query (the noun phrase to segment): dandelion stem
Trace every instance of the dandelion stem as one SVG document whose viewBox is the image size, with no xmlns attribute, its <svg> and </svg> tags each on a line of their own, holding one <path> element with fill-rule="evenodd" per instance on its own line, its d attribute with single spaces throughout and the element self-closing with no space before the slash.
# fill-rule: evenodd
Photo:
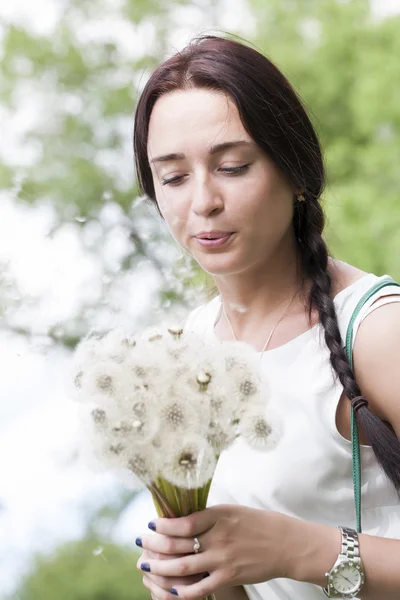
<svg viewBox="0 0 400 600">
<path fill-rule="evenodd" d="M 164 517 L 173 518 L 177 516 L 175 512 L 163 494 L 158 487 L 154 483 L 148 487 L 154 497 L 157 501 L 164 514 L 163 515 Z"/>
<path fill-rule="evenodd" d="M 182 508 L 182 516 L 186 516 L 189 514 L 188 511 L 187 498 L 185 492 L 185 490 L 181 488 L 179 488 L 179 494 L 181 501 L 180 503 Z"/>
<path fill-rule="evenodd" d="M 179 501 L 177 504 L 177 498 L 175 490 L 175 486 L 171 484 L 166 480 L 160 477 L 156 479 L 156 484 L 160 489 L 166 498 L 168 502 L 173 509 L 176 514 L 180 514 L 180 508 Z"/>
</svg>

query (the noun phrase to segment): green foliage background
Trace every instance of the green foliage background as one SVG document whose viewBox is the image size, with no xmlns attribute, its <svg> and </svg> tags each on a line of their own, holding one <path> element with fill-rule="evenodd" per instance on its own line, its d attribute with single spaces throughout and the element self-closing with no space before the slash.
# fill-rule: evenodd
<svg viewBox="0 0 400 600">
<path fill-rule="evenodd" d="M 28 24 L 2 23 L 0 97 L 3 118 L 15 117 L 22 108 L 37 105 L 37 119 L 20 134 L 20 148 L 30 148 L 29 160 L 3 152 L 0 158 L 0 188 L 17 202 L 34 208 L 43 204 L 53 207 L 56 217 L 51 237 L 68 226 L 75 228 L 87 252 L 98 257 L 109 232 L 100 215 L 106 205 L 119 207 L 120 233 L 125 238 L 127 250 L 113 270 L 104 262 L 101 275 L 109 280 L 92 306 L 78 306 L 75 317 L 49 333 L 55 342 L 72 348 L 93 319 L 93 312 L 110 293 L 118 273 L 135 270 L 143 260 L 154 264 L 163 273 L 159 250 L 171 245 L 158 221 L 138 196 L 132 165 L 131 140 L 133 109 L 147 75 L 163 57 L 175 51 L 172 33 L 182 28 L 182 13 L 194 9 L 197 21 L 188 27 L 193 34 L 223 27 L 223 0 L 190 2 L 186 0 L 122 0 L 117 3 L 94 0 L 65 0 L 55 29 L 49 34 L 33 33 Z M 400 17 L 374 20 L 366 0 L 248 0 L 247 8 L 254 21 L 251 37 L 239 29 L 231 33 L 243 35 L 282 68 L 307 104 L 324 144 L 329 181 L 324 197 L 328 220 L 327 237 L 334 256 L 379 275 L 387 272 L 400 281 L 400 35 Z M 122 600 L 146 598 L 136 573 L 133 552 L 102 542 L 108 562 L 92 555 L 93 539 L 89 536 L 81 542 L 68 545 L 48 560 L 40 559 L 14 596 L 20 600 Z M 130 33 L 137 52 L 127 52 L 119 39 L 105 42 L 81 31 L 99 18 L 118 18 Z M 165 277 L 160 284 L 160 304 L 183 301 L 186 283 L 202 279 L 177 262 L 175 266 L 177 278 Z M 0 313 L 7 328 L 12 300 L 4 269 L 0 274 Z M 88 232 L 95 224 L 102 230 L 96 242 L 88 242 Z M 143 232 L 143 222 L 150 224 L 146 236 Z"/>
<path fill-rule="evenodd" d="M 99 540 L 89 537 L 80 541 L 66 544 L 51 556 L 40 556 L 35 559 L 31 573 L 24 578 L 15 598 L 19 600 L 49 600 L 57 598 L 57 600 L 150 600 L 150 595 L 147 589 L 142 586 L 142 577 L 135 567 L 139 556 L 137 552 L 108 543 L 101 545 L 102 552 L 98 555 L 95 551 L 99 546 Z"/>
</svg>

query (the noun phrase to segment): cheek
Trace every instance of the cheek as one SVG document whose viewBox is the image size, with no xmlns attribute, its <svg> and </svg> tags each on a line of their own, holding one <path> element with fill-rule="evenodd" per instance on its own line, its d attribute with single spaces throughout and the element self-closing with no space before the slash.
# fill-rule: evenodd
<svg viewBox="0 0 400 600">
<path fill-rule="evenodd" d="M 186 220 L 183 215 L 181 211 L 177 211 L 175 207 L 170 203 L 165 202 L 165 200 L 160 202 L 157 197 L 158 205 L 161 213 L 169 230 L 171 235 L 178 244 L 183 247 L 185 244 L 185 230 Z"/>
</svg>

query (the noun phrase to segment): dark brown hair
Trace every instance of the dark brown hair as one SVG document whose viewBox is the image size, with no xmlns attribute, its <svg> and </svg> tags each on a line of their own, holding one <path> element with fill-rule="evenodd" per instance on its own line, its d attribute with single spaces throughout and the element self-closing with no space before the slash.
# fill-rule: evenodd
<svg viewBox="0 0 400 600">
<path fill-rule="evenodd" d="M 299 97 L 285 77 L 271 61 L 254 49 L 242 43 L 221 37 L 206 35 L 195 39 L 185 48 L 164 62 L 153 72 L 142 93 L 137 106 L 134 127 L 134 157 L 139 186 L 144 194 L 156 204 L 153 180 L 147 154 L 148 129 L 151 113 L 157 99 L 166 93 L 195 87 L 219 91 L 230 96 L 236 105 L 245 129 L 262 150 L 273 160 L 296 190 L 303 190 L 305 202 L 295 202 L 294 226 L 303 278 L 311 279 L 312 285 L 308 301 L 310 319 L 313 308 L 317 310 L 325 333 L 325 340 L 330 352 L 331 364 L 357 414 L 357 419 L 364 431 L 382 468 L 398 490 L 400 490 L 400 443 L 393 430 L 371 412 L 365 399 L 360 400 L 361 393 L 345 355 L 331 292 L 331 278 L 328 272 L 328 250 L 322 236 L 325 220 L 320 200 L 325 180 L 325 172 L 319 140 Z"/>
</svg>

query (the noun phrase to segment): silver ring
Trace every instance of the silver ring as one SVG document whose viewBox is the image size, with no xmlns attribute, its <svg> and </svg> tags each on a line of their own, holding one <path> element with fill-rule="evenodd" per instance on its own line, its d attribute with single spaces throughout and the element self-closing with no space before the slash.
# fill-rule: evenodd
<svg viewBox="0 0 400 600">
<path fill-rule="evenodd" d="M 201 546 L 201 545 L 197 537 L 194 537 L 194 541 L 193 550 L 195 554 L 199 553 Z"/>
</svg>

